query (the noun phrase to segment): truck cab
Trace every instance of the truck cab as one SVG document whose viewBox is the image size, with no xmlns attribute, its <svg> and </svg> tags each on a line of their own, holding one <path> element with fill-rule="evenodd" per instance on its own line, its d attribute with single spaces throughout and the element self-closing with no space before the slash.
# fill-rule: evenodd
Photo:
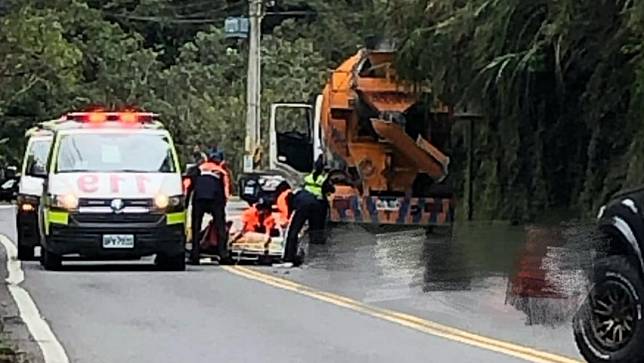
<svg viewBox="0 0 644 363">
<path fill-rule="evenodd" d="M 301 184 L 304 176 L 312 171 L 315 159 L 323 152 L 320 132 L 319 115 L 319 108 L 322 98 L 318 96 L 314 105 L 303 103 L 275 103 L 271 105 L 269 124 L 269 142 L 268 169 L 245 174 L 241 176 L 239 183 L 240 198 L 251 205 L 261 198 L 275 201 L 276 197 L 275 192 L 280 183 L 286 181 L 294 188 Z"/>
<path fill-rule="evenodd" d="M 74 255 L 93 260 L 134 259 L 156 254 L 156 264 L 163 269 L 185 270 L 185 255 L 186 217 L 181 172 L 176 151 L 170 134 L 157 119 L 156 114 L 136 112 L 71 112 L 65 116 L 65 121 L 55 126 L 52 146 L 44 173 L 37 175 L 45 179 L 39 209 L 39 227 L 42 245 L 41 263 L 45 269 L 58 269 L 66 256 Z"/>
</svg>

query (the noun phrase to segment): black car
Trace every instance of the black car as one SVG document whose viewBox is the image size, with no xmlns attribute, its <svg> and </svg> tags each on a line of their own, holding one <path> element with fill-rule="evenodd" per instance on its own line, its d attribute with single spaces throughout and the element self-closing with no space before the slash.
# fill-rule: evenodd
<svg viewBox="0 0 644 363">
<path fill-rule="evenodd" d="M 10 179 L 3 181 L 0 185 L 0 201 L 9 202 L 15 199 L 17 194 L 18 186 L 18 179 Z"/>
<path fill-rule="evenodd" d="M 598 215 L 597 225 L 603 242 L 590 272 L 590 290 L 575 317 L 573 323 L 576 343 L 583 357 L 591 363 L 602 362 L 644 362 L 644 328 L 642 302 L 644 295 L 644 187 L 624 192 L 614 196 L 611 201 L 601 208 Z"/>
<path fill-rule="evenodd" d="M 18 188 L 18 179 L 17 168 L 14 166 L 10 166 L 2 170 L 2 178 L 0 178 L 0 201 L 9 202 L 15 199 L 17 194 Z"/>
</svg>

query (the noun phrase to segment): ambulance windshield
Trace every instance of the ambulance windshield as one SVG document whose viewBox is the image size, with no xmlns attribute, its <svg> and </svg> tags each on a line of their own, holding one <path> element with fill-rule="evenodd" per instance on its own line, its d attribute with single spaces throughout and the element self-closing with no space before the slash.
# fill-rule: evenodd
<svg viewBox="0 0 644 363">
<path fill-rule="evenodd" d="M 137 172 L 160 173 L 172 173 L 176 171 L 172 150 L 168 138 L 162 135 L 134 133 L 106 133 L 88 134 L 84 133 L 66 135 L 62 136 L 57 157 L 57 173 L 82 172 Z"/>
<path fill-rule="evenodd" d="M 30 145 L 27 153 L 26 166 L 24 171 L 26 175 L 35 176 L 34 170 L 36 166 L 44 169 L 45 167 L 50 147 L 52 140 L 51 138 L 42 138 L 38 139 L 34 139 Z"/>
</svg>

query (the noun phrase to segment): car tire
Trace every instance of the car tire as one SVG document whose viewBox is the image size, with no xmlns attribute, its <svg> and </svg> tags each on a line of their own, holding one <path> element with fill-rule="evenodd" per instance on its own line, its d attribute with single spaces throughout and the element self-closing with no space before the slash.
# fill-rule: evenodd
<svg viewBox="0 0 644 363">
<path fill-rule="evenodd" d="M 592 285 L 589 293 L 573 319 L 574 336 L 579 351 L 586 360 L 591 363 L 618 362 L 637 362 L 644 361 L 644 350 L 640 344 L 644 339 L 644 321 L 642 315 L 642 297 L 644 297 L 644 283 L 638 271 L 637 262 L 624 256 L 609 256 L 596 262 L 591 278 Z"/>
<path fill-rule="evenodd" d="M 50 270 L 54 271 L 59 270 L 62 266 L 62 257 L 51 252 L 44 248 L 42 248 L 41 251 L 40 263 L 45 270 Z"/>
<path fill-rule="evenodd" d="M 155 263 L 161 270 L 168 271 L 185 271 L 186 267 L 186 258 L 184 253 L 173 256 L 169 256 L 159 255 L 156 258 Z"/>
</svg>

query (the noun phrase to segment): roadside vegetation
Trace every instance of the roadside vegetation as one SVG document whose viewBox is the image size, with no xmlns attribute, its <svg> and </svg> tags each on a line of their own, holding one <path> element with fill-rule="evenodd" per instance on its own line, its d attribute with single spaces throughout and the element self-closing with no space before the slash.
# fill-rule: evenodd
<svg viewBox="0 0 644 363">
<path fill-rule="evenodd" d="M 644 181 L 644 130 L 641 126 L 644 91 L 644 61 L 642 57 L 644 5 L 630 0 L 432 0 L 354 0 L 314 1 L 283 0 L 275 2 L 264 21 L 262 103 L 265 116 L 272 101 L 308 101 L 323 85 L 327 72 L 358 48 L 366 36 L 388 33 L 399 38 L 401 49 L 398 66 L 405 77 L 418 82 L 430 82 L 437 96 L 451 102 L 467 101 L 478 106 L 486 117 L 476 125 L 474 179 L 475 217 L 532 219 L 554 208 L 576 207 L 583 214 L 592 214 L 599 203 L 615 191 Z M 235 170 L 240 171 L 244 137 L 246 41 L 226 38 L 223 31 L 225 17 L 246 14 L 247 1 L 145 0 L 85 1 L 79 0 L 12 0 L 1 10 L 0 26 L 0 151 L 5 163 L 17 163 L 23 131 L 30 125 L 86 103 L 135 104 L 163 114 L 185 155 L 195 143 L 216 143 L 223 147 Z M 457 156 L 452 165 L 456 182 L 462 186 L 462 161 Z"/>
<path fill-rule="evenodd" d="M 15 353 L 14 349 L 13 349 L 6 344 L 0 338 L 0 363 L 16 363 L 24 361 L 19 358 L 18 354 Z"/>
<path fill-rule="evenodd" d="M 408 1 L 394 1 L 390 26 L 403 40 L 400 67 L 410 79 L 431 81 L 436 92 L 452 102 L 464 99 L 478 104 L 487 118 L 477 128 L 474 196 L 478 217 L 485 218 L 501 216 L 531 219 L 553 208 L 573 208 L 585 215 L 594 214 L 600 204 L 615 191 L 641 184 L 644 180 L 644 101 L 644 61 L 642 57 L 644 3 L 628 0 L 465 0 Z"/>
</svg>

